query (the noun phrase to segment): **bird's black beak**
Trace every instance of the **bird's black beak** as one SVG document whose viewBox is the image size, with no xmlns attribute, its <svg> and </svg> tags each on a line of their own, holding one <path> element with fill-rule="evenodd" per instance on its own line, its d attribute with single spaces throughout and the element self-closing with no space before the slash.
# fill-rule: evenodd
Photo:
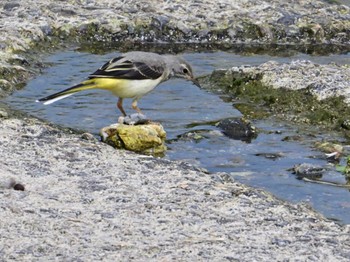
<svg viewBox="0 0 350 262">
<path fill-rule="evenodd" d="M 193 84 L 200 88 L 201 88 L 199 81 L 196 79 L 192 78 L 191 80 Z"/>
</svg>

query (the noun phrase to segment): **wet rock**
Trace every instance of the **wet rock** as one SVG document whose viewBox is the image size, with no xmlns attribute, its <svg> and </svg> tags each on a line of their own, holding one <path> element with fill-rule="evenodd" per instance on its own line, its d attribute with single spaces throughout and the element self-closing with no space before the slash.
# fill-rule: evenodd
<svg viewBox="0 0 350 262">
<path fill-rule="evenodd" d="M 266 158 L 266 159 L 275 160 L 284 156 L 282 153 L 258 153 L 254 155 L 259 156 Z"/>
<path fill-rule="evenodd" d="M 342 153 L 343 151 L 343 147 L 342 145 L 330 142 L 316 142 L 315 145 L 316 148 L 326 153 L 334 153 L 332 152 Z"/>
<path fill-rule="evenodd" d="M 102 141 L 116 148 L 121 149 L 125 149 L 136 152 L 148 154 L 152 154 L 156 155 L 164 153 L 166 151 L 166 147 L 165 143 L 166 133 L 161 125 L 157 123 L 151 123 L 144 125 L 127 125 L 118 123 L 101 129 L 100 134 Z"/>
<path fill-rule="evenodd" d="M 24 83 L 32 74 L 32 72 L 30 72 L 23 67 L 18 65 L 8 65 L 2 66 L 0 63 L 0 95 L 10 94 L 11 93 L 15 90 L 21 87 Z M 12 55 L 9 59 L 9 60 L 13 59 Z"/>
<path fill-rule="evenodd" d="M 246 117 L 260 119 L 254 112 L 265 112 L 259 117 L 265 117 L 273 114 L 282 119 L 304 124 L 310 124 L 326 126 L 328 128 L 339 128 L 343 122 L 344 127 L 350 111 L 350 72 L 348 65 L 341 65 L 331 64 L 323 65 L 304 60 L 297 60 L 285 64 L 272 61 L 267 62 L 258 66 L 244 66 L 234 67 L 228 70 L 215 70 L 211 75 L 206 78 L 202 79 L 203 87 L 214 92 L 228 94 L 239 101 L 236 106 Z M 259 105 L 259 110 L 254 109 L 255 105 Z M 244 106 L 250 103 L 250 107 Z M 347 128 L 343 128 L 344 134 Z M 242 110 L 238 107 L 243 105 Z"/>
<path fill-rule="evenodd" d="M 350 93 L 350 88 L 348 83 L 350 82 L 350 71 L 348 67 L 349 66 L 332 64 L 324 65 L 318 64 L 305 60 L 297 60 L 290 63 L 282 64 L 274 61 L 270 61 L 255 67 L 250 67 L 244 66 L 238 67 L 234 67 L 225 74 L 236 75 L 238 74 L 247 79 L 259 79 L 263 85 L 272 87 L 273 88 L 280 88 L 294 90 L 306 89 L 320 100 L 335 96 L 346 96 L 346 101 L 350 104 L 350 95 L 345 95 Z"/>
<path fill-rule="evenodd" d="M 299 135 L 291 135 L 289 136 L 284 136 L 286 137 L 282 138 L 282 141 L 303 141 L 305 138 L 303 136 Z"/>
<path fill-rule="evenodd" d="M 294 166 L 292 169 L 293 173 L 297 176 L 298 179 L 306 178 L 314 180 L 317 179 L 321 179 L 323 175 L 323 174 L 326 170 L 326 169 L 320 166 L 310 164 L 306 163 L 302 163 L 304 164 L 299 164 Z"/>
<path fill-rule="evenodd" d="M 177 136 L 177 139 L 175 139 L 175 141 L 178 140 L 189 141 L 199 142 L 205 138 L 205 134 L 207 134 L 211 131 L 207 130 L 193 130 Z M 170 142 L 172 142 L 171 140 Z"/>
<path fill-rule="evenodd" d="M 246 120 L 242 119 L 239 119 L 233 118 L 231 119 L 225 119 L 219 122 L 217 125 L 222 131 L 225 135 L 233 139 L 240 140 L 247 142 L 251 142 L 252 139 L 256 138 L 257 134 L 255 127 L 251 125 L 251 123 Z"/>
</svg>

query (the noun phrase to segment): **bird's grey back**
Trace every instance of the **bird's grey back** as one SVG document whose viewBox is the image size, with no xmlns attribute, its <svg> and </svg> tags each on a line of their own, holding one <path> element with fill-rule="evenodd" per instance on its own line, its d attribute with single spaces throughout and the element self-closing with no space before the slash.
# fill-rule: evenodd
<svg viewBox="0 0 350 262">
<path fill-rule="evenodd" d="M 131 51 L 133 52 L 129 52 L 122 55 L 127 60 L 129 60 L 133 62 L 142 62 L 147 64 L 150 66 L 161 66 L 163 67 L 168 66 L 168 67 L 174 64 L 184 63 L 188 64 L 183 58 L 179 56 L 166 54 L 162 55 L 155 53 L 139 51 Z"/>
<path fill-rule="evenodd" d="M 145 63 L 151 66 L 156 66 L 154 65 L 161 66 L 165 66 L 165 64 L 164 60 L 161 55 L 154 53 L 138 51 L 131 51 L 133 52 L 129 52 L 122 55 L 126 60 L 129 60 L 133 62 L 140 62 Z"/>
</svg>

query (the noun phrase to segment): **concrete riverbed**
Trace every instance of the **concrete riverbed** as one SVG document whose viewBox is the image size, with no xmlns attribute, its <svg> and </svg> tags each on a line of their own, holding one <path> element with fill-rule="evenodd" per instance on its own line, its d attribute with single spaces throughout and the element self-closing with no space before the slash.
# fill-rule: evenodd
<svg viewBox="0 0 350 262">
<path fill-rule="evenodd" d="M 1 105 L 0 116 L 0 195 L 0 259 L 4 261 L 117 261 L 173 260 L 246 261 L 289 261 L 348 261 L 350 257 L 350 227 L 327 220 L 305 204 L 291 204 L 278 199 L 268 192 L 243 185 L 233 180 L 224 173 L 211 174 L 183 162 L 173 162 L 116 150 L 96 140 L 89 135 L 61 128 L 13 110 L 6 105 Z M 1 93 L 3 97 L 22 87 L 29 78 L 39 73 L 42 66 L 39 47 L 46 44 L 45 52 L 64 46 L 66 42 L 137 40 L 221 41 L 270 43 L 275 38 L 277 42 L 294 43 L 302 35 L 305 43 L 337 43 L 340 47 L 349 45 L 349 7 L 345 5 L 333 5 L 320 1 L 300 1 L 296 4 L 282 1 L 239 1 L 234 5 L 229 1 L 197 1 L 186 4 L 182 2 L 134 1 L 63 1 L 35 1 L 5 1 L 1 3 L 2 13 L 1 56 Z M 219 28 L 226 23 L 226 29 Z M 182 22 L 178 17 L 186 17 Z"/>
</svg>

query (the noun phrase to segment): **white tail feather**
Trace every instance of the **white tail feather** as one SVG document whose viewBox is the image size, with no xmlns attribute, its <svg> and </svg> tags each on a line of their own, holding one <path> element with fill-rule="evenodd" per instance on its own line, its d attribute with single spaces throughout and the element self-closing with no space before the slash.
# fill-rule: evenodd
<svg viewBox="0 0 350 262">
<path fill-rule="evenodd" d="M 73 93 L 69 94 L 68 94 L 57 97 L 53 99 L 48 100 L 43 103 L 44 105 L 48 105 L 57 101 L 65 98 L 69 96 L 73 95 Z M 40 102 L 42 101 L 36 100 L 36 102 Z"/>
</svg>

